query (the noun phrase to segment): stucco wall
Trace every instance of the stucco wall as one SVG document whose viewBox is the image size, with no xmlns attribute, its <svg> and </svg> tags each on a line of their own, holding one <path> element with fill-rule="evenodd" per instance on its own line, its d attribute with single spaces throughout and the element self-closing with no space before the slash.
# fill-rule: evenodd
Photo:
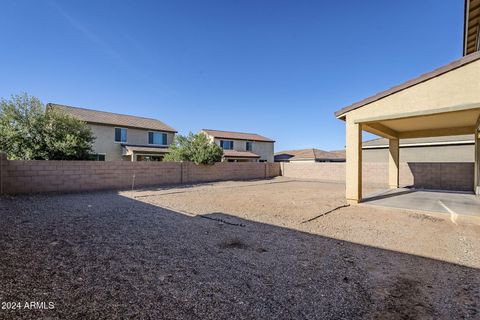
<svg viewBox="0 0 480 320">
<path fill-rule="evenodd" d="M 467 162 L 434 163 L 430 162 L 411 162 L 407 163 L 400 163 L 400 186 L 413 186 L 417 188 L 472 191 L 473 187 L 473 178 L 474 164 Z M 281 167 L 282 175 L 289 178 L 310 180 L 309 179 L 341 182 L 345 182 L 346 163 L 294 163 L 281 163 Z M 362 168 L 363 183 L 377 184 L 386 186 L 388 183 L 388 163 L 363 163 Z"/>
<path fill-rule="evenodd" d="M 452 145 L 448 146 L 431 146 L 400 148 L 400 162 L 474 162 L 474 145 Z M 388 163 L 388 148 L 384 148 L 380 149 L 363 149 L 363 162 L 375 162 Z"/>
<path fill-rule="evenodd" d="M 109 126 L 93 124 L 89 124 L 96 137 L 93 147 L 95 153 L 106 154 L 105 160 L 108 161 L 122 160 L 122 149 L 120 143 L 115 142 L 115 126 Z M 148 132 L 153 130 L 146 130 L 130 128 L 127 128 L 127 144 L 144 145 L 148 145 Z M 171 144 L 173 142 L 174 134 L 166 131 L 167 135 L 167 144 Z"/>
<path fill-rule="evenodd" d="M 366 105 L 358 109 L 351 111 L 347 114 L 347 118 L 354 119 L 372 118 L 373 117 L 395 115 L 401 113 L 418 111 L 420 110 L 425 111 L 471 103 L 480 102 L 480 66 L 480 60 L 478 60 L 459 68 L 429 80 Z"/>
<path fill-rule="evenodd" d="M 261 156 L 260 160 L 265 160 L 269 162 L 274 162 L 274 143 L 264 142 L 260 142 L 254 141 L 253 143 L 252 152 Z"/>
<path fill-rule="evenodd" d="M 280 165 L 276 163 L 218 163 L 212 166 L 197 165 L 187 162 L 182 163 L 168 162 L 139 162 L 117 161 L 104 162 L 92 161 L 9 161 L 0 152 L 0 182 L 0 191 L 4 194 L 16 194 L 54 192 L 74 192 L 105 189 L 127 189 L 145 186 L 204 182 L 211 181 L 261 179 L 273 177 L 280 175 Z"/>
</svg>

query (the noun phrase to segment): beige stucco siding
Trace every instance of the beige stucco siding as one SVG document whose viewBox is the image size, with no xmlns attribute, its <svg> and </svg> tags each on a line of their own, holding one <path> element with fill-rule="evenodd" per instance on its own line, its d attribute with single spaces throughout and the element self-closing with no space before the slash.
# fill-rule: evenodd
<svg viewBox="0 0 480 320">
<path fill-rule="evenodd" d="M 269 162 L 274 162 L 274 143 L 266 142 L 260 142 L 254 141 L 253 144 L 252 152 L 253 152 L 261 156 L 260 160 L 265 160 Z"/>
<path fill-rule="evenodd" d="M 252 152 L 260 156 L 260 160 L 265 160 L 269 162 L 274 162 L 274 143 L 270 142 L 266 142 L 252 141 Z M 214 138 L 213 141 L 218 145 L 220 145 L 220 140 L 233 141 L 234 146 L 232 150 L 241 151 L 246 151 L 246 142 L 250 140 L 238 140 L 228 139 Z"/>
<path fill-rule="evenodd" d="M 419 84 L 366 105 L 358 109 L 348 112 L 347 118 L 359 119 L 394 115 L 407 112 L 425 111 L 456 106 L 464 104 L 480 103 L 480 59 L 469 64 Z"/>
<path fill-rule="evenodd" d="M 412 147 L 404 148 L 400 147 L 400 162 L 474 162 L 474 144 L 468 145 L 433 146 Z M 374 149 L 363 149 L 363 162 L 388 163 L 388 148 Z"/>
<path fill-rule="evenodd" d="M 107 126 L 95 125 L 89 124 L 92 130 L 96 139 L 93 145 L 93 149 L 94 153 L 105 154 L 105 160 L 108 161 L 121 160 L 122 151 L 120 143 L 114 143 L 115 137 L 115 132 L 114 127 Z"/>
<path fill-rule="evenodd" d="M 107 161 L 122 160 L 122 150 L 121 143 L 115 142 L 115 127 L 95 124 L 89 124 L 96 138 L 93 147 L 94 153 L 104 154 L 106 155 L 105 160 Z M 141 129 L 127 128 L 127 140 L 126 144 L 139 145 L 148 145 L 148 132 L 153 130 Z M 168 145 L 172 143 L 174 137 L 174 133 L 167 132 L 167 143 Z"/>
</svg>

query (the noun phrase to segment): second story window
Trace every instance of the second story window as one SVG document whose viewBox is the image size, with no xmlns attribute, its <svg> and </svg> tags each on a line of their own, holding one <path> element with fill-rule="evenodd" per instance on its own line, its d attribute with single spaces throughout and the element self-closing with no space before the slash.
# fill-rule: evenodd
<svg viewBox="0 0 480 320">
<path fill-rule="evenodd" d="M 229 140 L 220 140 L 220 147 L 225 150 L 233 150 L 233 141 Z"/>
<path fill-rule="evenodd" d="M 167 145 L 167 135 L 166 133 L 158 132 L 148 132 L 148 143 L 150 144 L 163 145 Z"/>
<path fill-rule="evenodd" d="M 254 142 L 248 141 L 246 143 L 246 151 L 252 151 L 253 143 Z"/>
<path fill-rule="evenodd" d="M 125 128 L 115 128 L 115 142 L 120 142 L 124 143 L 127 142 L 127 129 Z"/>
</svg>

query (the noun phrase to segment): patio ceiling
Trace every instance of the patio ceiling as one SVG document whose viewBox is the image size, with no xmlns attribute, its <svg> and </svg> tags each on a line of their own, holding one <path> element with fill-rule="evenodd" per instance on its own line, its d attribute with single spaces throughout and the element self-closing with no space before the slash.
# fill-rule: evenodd
<svg viewBox="0 0 480 320">
<path fill-rule="evenodd" d="M 479 49 L 480 21 L 480 0 L 466 0 L 465 7 L 465 21 L 464 32 L 465 36 L 464 41 L 464 55 L 471 54 Z"/>
<path fill-rule="evenodd" d="M 131 155 L 135 153 L 139 153 L 158 154 L 164 154 L 169 152 L 169 149 L 165 147 L 150 147 L 140 146 L 128 145 L 124 145 L 123 148 L 123 155 Z"/>
<path fill-rule="evenodd" d="M 362 124 L 362 129 L 371 133 L 382 136 L 386 138 L 415 138 L 452 135 L 473 134 L 480 118 L 480 104 L 472 104 L 432 110 L 425 112 L 413 112 L 374 118 L 359 119 L 354 122 Z"/>
</svg>

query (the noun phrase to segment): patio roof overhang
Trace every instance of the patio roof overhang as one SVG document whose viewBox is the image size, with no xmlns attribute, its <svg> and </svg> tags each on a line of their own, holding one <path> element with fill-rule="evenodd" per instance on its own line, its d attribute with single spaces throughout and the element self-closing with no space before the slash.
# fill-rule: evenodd
<svg viewBox="0 0 480 320">
<path fill-rule="evenodd" d="M 260 158 L 260 155 L 254 153 L 249 151 L 244 151 L 228 150 L 224 150 L 223 158 L 234 159 L 256 159 Z"/>
<path fill-rule="evenodd" d="M 122 151 L 123 155 L 144 154 L 165 154 L 169 152 L 169 149 L 166 147 L 154 147 L 148 146 L 128 145 L 122 145 Z"/>
<path fill-rule="evenodd" d="M 356 119 L 354 122 L 362 125 L 362 130 L 390 139 L 401 139 L 443 136 L 473 134 L 479 125 L 480 111 L 480 103 L 469 104 L 435 109 L 423 111 L 399 113 L 394 115 L 365 118 Z"/>
<path fill-rule="evenodd" d="M 425 110 L 431 108 L 458 106 L 469 104 L 473 102 L 478 102 L 475 95 L 475 100 L 470 97 L 462 97 L 463 92 L 458 91 L 468 91 L 472 88 L 478 89 L 479 82 L 478 71 L 479 73 L 480 52 L 475 52 L 436 69 L 369 97 L 345 107 L 335 112 L 336 119 L 346 120 L 347 114 L 357 113 L 356 111 L 364 110 L 372 107 L 377 109 L 371 114 L 378 114 L 382 106 L 377 106 L 388 100 L 390 106 L 380 113 L 388 112 L 392 115 L 397 113 L 401 110 L 408 109 L 410 111 Z M 445 105 L 446 101 L 451 101 L 451 103 Z M 437 100 L 432 98 L 441 98 Z M 423 98 L 422 102 L 419 98 Z M 463 100 L 467 101 L 459 102 Z"/>
</svg>

